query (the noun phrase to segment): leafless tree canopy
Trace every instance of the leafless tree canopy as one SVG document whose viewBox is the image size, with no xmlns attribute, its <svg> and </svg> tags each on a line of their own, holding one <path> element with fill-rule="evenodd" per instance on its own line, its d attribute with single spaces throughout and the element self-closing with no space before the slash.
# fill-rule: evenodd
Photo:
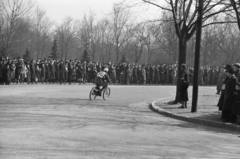
<svg viewBox="0 0 240 159">
<path fill-rule="evenodd" d="M 58 59 L 81 59 L 84 50 L 87 50 L 92 61 L 107 62 L 118 62 L 125 56 L 128 62 L 141 63 L 169 63 L 177 61 L 179 56 L 179 50 L 183 49 L 186 63 L 193 64 L 195 40 L 194 40 L 196 27 L 197 11 L 198 6 L 195 0 L 124 0 L 122 3 L 114 4 L 111 11 L 104 17 L 98 18 L 94 11 L 90 11 L 78 19 L 66 17 L 59 25 L 50 20 L 46 11 L 34 4 L 32 0 L 2 0 L 0 3 L 0 54 L 12 57 L 20 57 L 25 53 L 26 49 L 29 50 L 31 58 L 47 58 L 50 54 L 54 39 L 57 39 L 57 55 Z M 239 36 L 240 20 L 239 0 L 204 0 L 203 31 L 202 40 L 201 65 L 221 65 L 227 63 L 232 63 L 240 60 Z M 137 7 L 144 6 L 157 8 L 161 14 L 155 16 L 155 20 L 149 19 L 138 21 L 132 10 Z M 179 39 L 183 40 L 180 43 Z"/>
</svg>

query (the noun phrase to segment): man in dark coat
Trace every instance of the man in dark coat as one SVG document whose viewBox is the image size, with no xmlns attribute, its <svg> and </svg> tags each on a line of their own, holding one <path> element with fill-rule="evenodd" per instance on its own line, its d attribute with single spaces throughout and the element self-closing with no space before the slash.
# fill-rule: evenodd
<svg viewBox="0 0 240 159">
<path fill-rule="evenodd" d="M 226 72 L 227 72 L 227 75 L 229 78 L 227 82 L 226 81 L 225 92 L 223 106 L 223 110 L 225 115 L 225 119 L 222 121 L 227 122 L 232 122 L 231 119 L 233 107 L 234 95 L 235 90 L 235 86 L 237 82 L 237 79 L 235 75 L 234 74 L 234 69 L 231 67 L 229 67 Z"/>
<path fill-rule="evenodd" d="M 52 60 L 50 62 L 51 68 L 50 66 L 51 70 L 51 82 L 53 83 L 57 82 L 55 80 L 56 70 L 55 66 L 55 62 L 56 61 Z"/>
<path fill-rule="evenodd" d="M 148 65 L 145 67 L 144 68 L 146 72 L 146 83 L 151 83 L 149 82 L 150 80 L 150 65 L 152 64 Z"/>
<path fill-rule="evenodd" d="M 133 70 L 133 84 L 137 84 L 138 72 L 137 65 L 138 64 L 134 65 Z"/>
<path fill-rule="evenodd" d="M 83 83 L 84 85 L 87 81 L 87 69 L 88 69 L 86 61 L 84 61 L 83 64 L 82 68 L 83 66 L 83 73 L 82 71 L 83 75 Z"/>
<path fill-rule="evenodd" d="M 68 64 L 68 81 L 70 85 L 72 83 L 72 79 L 73 67 L 72 61 L 70 60 Z"/>
<path fill-rule="evenodd" d="M 117 83 L 120 83 L 120 79 L 121 69 L 120 63 L 119 62 L 116 66 L 116 73 Z"/>
<path fill-rule="evenodd" d="M 237 63 L 233 64 L 234 73 L 236 77 L 238 80 L 239 83 L 240 81 L 240 63 Z"/>
<path fill-rule="evenodd" d="M 36 61 L 34 60 L 32 60 L 30 64 L 30 69 L 31 79 L 31 83 L 35 82 L 36 74 L 35 75 L 36 67 L 35 69 Z"/>
<path fill-rule="evenodd" d="M 159 84 L 160 82 L 160 69 L 159 71 L 160 66 L 158 64 L 155 68 L 155 80 L 156 84 Z"/>
<path fill-rule="evenodd" d="M 142 76 L 141 65 L 138 65 L 137 72 L 137 83 L 140 84 L 142 80 Z"/>
<path fill-rule="evenodd" d="M 42 85 L 45 81 L 46 73 L 46 67 L 44 61 L 41 61 L 40 67 L 41 69 L 41 74 L 40 78 L 41 76 L 40 82 L 42 82 Z"/>
<path fill-rule="evenodd" d="M 237 120 L 236 120 L 235 124 L 240 125 L 240 83 L 236 83 L 236 87 L 235 88 L 236 90 L 234 94 L 234 105 L 232 114 L 236 115 L 237 116 Z"/>
<path fill-rule="evenodd" d="M 63 61 L 61 59 L 59 66 L 59 70 L 60 80 L 59 81 L 61 85 L 64 81 L 65 83 L 65 66 Z"/>
<path fill-rule="evenodd" d="M 55 64 L 54 62 L 56 71 L 55 74 L 55 81 L 58 83 L 60 79 L 60 75 L 59 66 L 59 61 L 57 60 L 56 62 L 55 60 Z"/>
<path fill-rule="evenodd" d="M 47 80 L 45 81 L 51 83 L 52 82 L 51 75 L 51 64 L 49 60 L 46 62 L 46 78 Z"/>
</svg>

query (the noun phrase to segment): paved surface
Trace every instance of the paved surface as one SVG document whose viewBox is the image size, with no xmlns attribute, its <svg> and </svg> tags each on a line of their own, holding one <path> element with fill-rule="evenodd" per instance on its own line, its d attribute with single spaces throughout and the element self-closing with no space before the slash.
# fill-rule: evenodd
<svg viewBox="0 0 240 159">
<path fill-rule="evenodd" d="M 167 99 L 163 100 L 159 100 L 153 101 L 151 105 L 153 110 L 154 110 L 160 113 L 174 118 L 183 120 L 200 124 L 205 125 L 227 129 L 238 132 L 240 132 L 240 125 L 236 125 L 231 123 L 225 123 L 220 119 L 221 115 L 221 111 L 218 111 L 218 109 L 217 104 L 220 97 L 220 95 L 217 95 L 210 91 L 204 91 L 200 92 L 198 99 L 198 101 L 197 112 L 192 113 L 191 110 L 191 105 L 192 101 L 191 96 L 191 89 L 189 89 L 190 100 L 188 102 L 188 107 L 183 109 L 179 109 L 176 105 L 169 105 Z M 204 87 L 201 88 L 204 89 Z"/>
<path fill-rule="evenodd" d="M 84 158 L 99 159 L 110 159 L 114 158 L 121 159 L 135 159 L 182 158 L 186 159 L 191 158 L 239 158 L 240 152 L 239 146 L 240 142 L 239 133 L 234 132 L 227 129 L 221 129 L 178 120 L 161 115 L 150 110 L 149 106 L 153 101 L 160 100 L 164 102 L 174 98 L 175 87 L 167 86 L 110 86 L 112 93 L 109 100 L 105 101 L 100 98 L 94 101 L 89 101 L 88 96 L 92 85 L 12 85 L 8 86 L 0 86 L 0 159 L 79 159 Z M 215 89 L 210 87 L 201 88 L 202 94 L 215 94 Z"/>
</svg>

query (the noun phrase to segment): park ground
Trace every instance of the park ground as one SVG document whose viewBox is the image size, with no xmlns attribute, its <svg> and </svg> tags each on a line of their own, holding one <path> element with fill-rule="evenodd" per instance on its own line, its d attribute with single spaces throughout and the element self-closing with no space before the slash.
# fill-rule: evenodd
<svg viewBox="0 0 240 159">
<path fill-rule="evenodd" d="M 99 97 L 93 101 L 89 101 L 89 91 L 94 86 L 90 84 L 82 85 L 73 84 L 71 85 L 48 85 L 44 84 L 28 85 L 20 85 L 0 86 L 0 159 L 77 159 L 81 158 L 100 159 L 110 159 L 114 158 L 118 159 L 161 158 L 224 158 L 239 158 L 240 152 L 239 146 L 240 142 L 239 134 L 230 130 L 206 126 L 174 119 L 157 113 L 152 111 L 149 106 L 153 101 L 157 101 L 163 104 L 173 99 L 175 95 L 175 87 L 171 86 L 130 86 L 110 85 L 111 91 L 111 96 L 107 101 Z M 216 104 L 219 97 L 216 93 L 215 87 L 200 87 L 199 96 L 199 102 L 217 110 Z M 180 104 L 170 107 L 175 110 Z M 191 95 L 191 86 L 188 93 Z"/>
</svg>

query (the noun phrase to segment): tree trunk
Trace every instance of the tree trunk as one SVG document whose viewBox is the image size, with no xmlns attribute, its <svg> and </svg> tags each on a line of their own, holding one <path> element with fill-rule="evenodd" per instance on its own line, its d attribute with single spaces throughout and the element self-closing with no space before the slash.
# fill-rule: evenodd
<svg viewBox="0 0 240 159">
<path fill-rule="evenodd" d="M 116 61 L 118 64 L 119 58 L 119 50 L 118 45 L 117 43 L 116 50 Z"/>
<path fill-rule="evenodd" d="M 175 100 L 168 103 L 171 104 L 176 104 L 179 102 L 179 98 L 180 84 L 182 83 L 180 83 L 182 76 L 181 64 L 186 63 L 186 57 L 187 45 L 187 41 L 186 37 L 182 36 L 184 37 L 179 37 L 179 52 L 178 67 L 177 82 L 176 93 Z"/>
<path fill-rule="evenodd" d="M 192 107 L 191 112 L 195 112 L 197 111 L 198 93 L 198 75 L 199 69 L 200 57 L 201 41 L 202 27 L 202 23 L 203 5 L 203 1 L 199 1 L 198 15 L 197 24 L 196 41 L 195 53 L 194 70 L 193 88 L 192 103 Z"/>
</svg>

